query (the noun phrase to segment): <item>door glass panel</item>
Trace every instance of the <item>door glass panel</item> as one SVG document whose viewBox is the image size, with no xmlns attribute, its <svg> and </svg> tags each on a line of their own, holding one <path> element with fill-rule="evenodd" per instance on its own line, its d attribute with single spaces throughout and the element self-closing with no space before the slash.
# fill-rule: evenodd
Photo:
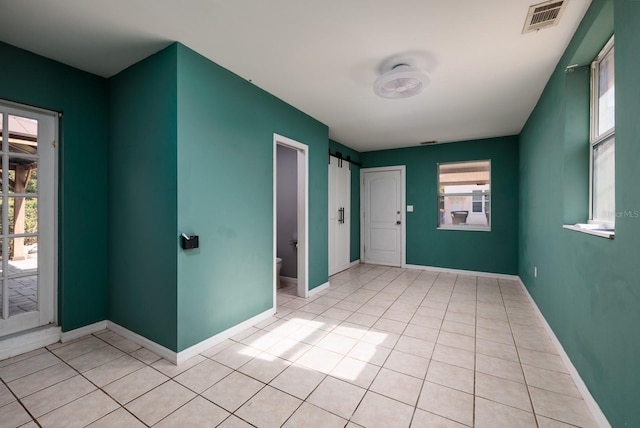
<svg viewBox="0 0 640 428">
<path fill-rule="evenodd" d="M 23 313 L 35 311 L 37 310 L 37 291 L 38 275 L 30 275 L 32 276 L 16 277 L 8 279 L 9 289 L 9 317 Z"/>
<path fill-rule="evenodd" d="M 37 250 L 37 237 L 21 237 L 8 239 L 8 247 L 9 255 L 7 276 L 9 299 L 9 316 L 37 310 L 38 281 L 37 270 L 38 265 Z"/>
<path fill-rule="evenodd" d="M 11 156 L 9 162 L 9 167 L 8 176 L 9 184 L 8 193 L 29 194 L 38 194 L 37 163 L 34 159 L 24 159 Z"/>
<path fill-rule="evenodd" d="M 37 155 L 37 149 L 38 121 L 34 119 L 19 116 L 9 115 L 9 151 L 13 153 L 18 153 L 32 155 Z"/>
<path fill-rule="evenodd" d="M 6 320 L 18 315 L 40 310 L 39 305 L 38 237 L 39 204 L 38 161 L 44 151 L 38 149 L 38 138 L 39 128 L 48 135 L 48 123 L 45 119 L 42 123 L 35 119 L 5 113 L 0 115 L 5 131 L 2 135 L 2 150 L 0 168 L 0 281 L 5 288 L 0 290 L 1 313 L 0 318 Z M 46 190 L 46 180 L 42 188 Z"/>
<path fill-rule="evenodd" d="M 8 209 L 9 219 L 9 234 L 37 233 L 38 207 L 38 199 L 33 197 L 8 197 L 9 205 Z"/>
</svg>

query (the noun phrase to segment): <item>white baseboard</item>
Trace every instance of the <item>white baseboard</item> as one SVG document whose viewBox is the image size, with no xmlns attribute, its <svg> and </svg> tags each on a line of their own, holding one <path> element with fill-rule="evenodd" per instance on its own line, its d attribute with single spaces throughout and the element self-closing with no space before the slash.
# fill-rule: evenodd
<svg viewBox="0 0 640 428">
<path fill-rule="evenodd" d="M 34 330 L 15 334 L 0 340 L 0 360 L 2 360 L 35 350 L 42 347 L 47 346 L 60 341 L 61 335 L 61 328 L 57 326 L 45 326 Z"/>
<path fill-rule="evenodd" d="M 270 309 L 247 320 L 190 347 L 182 351 L 177 354 L 177 360 L 176 365 L 191 358 L 225 340 L 239 333 L 244 330 L 257 324 L 274 315 L 276 311 L 275 307 Z"/>
<path fill-rule="evenodd" d="M 558 352 L 582 397 L 597 423 L 599 427 L 610 428 L 611 426 L 606 417 L 593 397 L 563 347 L 548 323 L 521 279 L 518 276 L 518 281 L 531 303 L 540 320 L 555 346 Z"/>
<path fill-rule="evenodd" d="M 173 351 L 134 332 L 111 321 L 107 321 L 107 328 L 121 336 L 132 341 L 145 348 L 155 353 L 166 360 L 176 364 L 177 359 L 176 352 Z"/>
<path fill-rule="evenodd" d="M 358 260 L 353 261 L 350 263 L 350 267 L 353 267 L 359 265 L 361 263 L 360 259 L 356 259 Z"/>
<path fill-rule="evenodd" d="M 147 349 L 153 352 L 170 362 L 177 365 L 197 355 L 203 351 L 266 319 L 275 314 L 275 308 L 270 309 L 247 320 L 213 336 L 198 343 L 180 352 L 175 352 L 119 325 L 107 320 L 107 328 L 125 338 L 130 340 Z"/>
<path fill-rule="evenodd" d="M 81 327 L 61 334 L 60 341 L 64 343 L 81 337 L 101 331 L 107 328 L 107 321 L 101 321 L 96 323 Z"/>
<path fill-rule="evenodd" d="M 448 268 L 434 267 L 429 266 L 417 265 L 405 264 L 403 267 L 410 269 L 424 270 L 438 272 L 455 274 L 462 275 L 470 275 L 482 277 L 501 279 L 519 281 L 519 275 L 513 275 L 505 274 L 486 272 L 465 270 Z"/>
<path fill-rule="evenodd" d="M 298 279 L 289 277 L 280 276 L 280 278 L 281 282 L 287 285 L 297 285 L 298 281 Z"/>
<path fill-rule="evenodd" d="M 310 290 L 309 291 L 309 296 L 311 296 L 320 292 L 324 290 L 330 286 L 330 284 L 328 281 Z"/>
</svg>

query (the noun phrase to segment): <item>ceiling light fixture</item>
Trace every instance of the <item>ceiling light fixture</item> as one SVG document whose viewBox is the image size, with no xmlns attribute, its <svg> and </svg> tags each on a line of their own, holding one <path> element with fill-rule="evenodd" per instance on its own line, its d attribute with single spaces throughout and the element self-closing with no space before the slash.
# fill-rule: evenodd
<svg viewBox="0 0 640 428">
<path fill-rule="evenodd" d="M 391 99 L 396 99 L 407 98 L 418 94 L 427 86 L 430 81 L 429 76 L 424 72 L 413 68 L 406 64 L 397 64 L 377 78 L 374 84 L 374 92 L 381 97 Z"/>
</svg>

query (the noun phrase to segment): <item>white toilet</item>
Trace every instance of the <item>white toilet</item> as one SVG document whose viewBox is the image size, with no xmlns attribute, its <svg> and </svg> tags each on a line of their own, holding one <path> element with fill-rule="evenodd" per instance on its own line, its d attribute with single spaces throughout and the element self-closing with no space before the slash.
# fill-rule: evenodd
<svg viewBox="0 0 640 428">
<path fill-rule="evenodd" d="M 277 284 L 277 288 L 281 288 L 280 273 L 280 272 L 282 265 L 282 259 L 278 257 L 276 257 L 276 270 Z"/>
</svg>

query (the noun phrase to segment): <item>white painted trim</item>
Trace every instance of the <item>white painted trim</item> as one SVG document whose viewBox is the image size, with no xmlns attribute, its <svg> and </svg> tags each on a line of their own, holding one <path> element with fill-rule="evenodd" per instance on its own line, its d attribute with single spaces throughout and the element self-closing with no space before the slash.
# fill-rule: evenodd
<svg viewBox="0 0 640 428">
<path fill-rule="evenodd" d="M 125 328 L 111 321 L 107 321 L 107 328 L 125 338 L 130 340 L 151 351 L 170 362 L 177 364 L 177 353 L 144 337 Z"/>
<path fill-rule="evenodd" d="M 587 234 L 601 237 L 611 239 L 615 238 L 615 231 L 607 231 L 581 228 L 581 227 L 573 225 L 563 225 L 563 229 L 572 230 L 578 232 Z"/>
<path fill-rule="evenodd" d="M 61 328 L 57 326 L 47 326 L 9 336 L 0 340 L 0 361 L 9 358 L 47 346 L 60 341 L 61 333 Z"/>
<path fill-rule="evenodd" d="M 548 323 L 524 284 L 518 276 L 518 281 L 527 296 L 540 320 L 556 348 L 583 399 L 597 423 L 599 427 L 608 428 L 612 427 L 606 417 L 593 397 L 564 349 L 561 343 Z"/>
<path fill-rule="evenodd" d="M 264 320 L 276 314 L 276 308 L 272 308 L 251 318 L 198 343 L 182 351 L 177 353 L 121 326 L 111 321 L 107 321 L 107 328 L 123 337 L 132 341 L 155 353 L 166 360 L 177 365 L 193 357 L 215 345 Z"/>
<path fill-rule="evenodd" d="M 298 279 L 296 278 L 287 277 L 283 276 L 280 276 L 280 278 L 281 282 L 290 285 L 297 285 L 298 283 Z"/>
<path fill-rule="evenodd" d="M 6 318 L 0 317 L 0 336 L 4 337 L 15 333 L 28 332 L 33 328 L 50 327 L 57 319 L 58 311 L 57 304 L 58 286 L 57 282 L 58 222 L 58 178 L 59 144 L 55 144 L 59 140 L 58 124 L 60 113 L 0 99 L 1 115 L 14 115 L 34 119 L 38 122 L 37 133 L 38 140 L 42 143 L 37 155 L 26 155 L 26 158 L 38 160 L 42 182 L 39 189 L 39 211 L 38 232 L 34 234 L 28 233 L 17 234 L 16 236 L 37 236 L 40 248 L 39 253 L 37 297 L 38 305 L 37 310 Z M 8 144 L 8 126 L 0 134 L 0 145 Z M 5 317 L 8 313 L 9 300 L 0 301 L 0 308 Z M 4 158 L 2 167 L 6 178 L 8 171 L 8 158 Z M 0 285 L 5 296 L 9 295 L 7 282 Z M 5 239 L 4 244 L 6 251 L 8 243 Z M 8 225 L 8 220 L 4 217 L 3 221 Z M 8 261 L 6 259 L 4 267 L 6 270 Z M 8 147 L 3 148 L 8 152 Z"/>
<path fill-rule="evenodd" d="M 308 275 L 309 271 L 309 146 L 299 142 L 275 133 L 273 135 L 273 179 L 273 255 L 272 260 L 274 260 L 273 279 L 273 304 L 276 305 L 277 297 L 277 286 L 278 282 L 276 277 L 275 260 L 277 256 L 277 146 L 282 145 L 297 151 L 298 195 L 298 256 L 297 265 L 298 271 L 297 293 L 299 297 L 307 298 L 309 294 L 309 279 Z"/>
<path fill-rule="evenodd" d="M 277 309 L 272 308 L 249 319 L 226 330 L 200 342 L 182 351 L 177 354 L 177 365 L 197 355 L 223 341 L 267 319 L 275 314 Z"/>
<path fill-rule="evenodd" d="M 425 266 L 421 265 L 417 265 L 405 264 L 403 268 L 422 270 L 438 272 L 455 274 L 462 275 L 468 275 L 491 278 L 510 280 L 520 280 L 519 276 L 514 275 L 486 272 L 465 270 L 448 268 Z"/>
<path fill-rule="evenodd" d="M 328 281 L 316 287 L 309 291 L 309 297 L 310 297 L 326 289 L 330 286 L 330 282 Z"/>
<path fill-rule="evenodd" d="M 64 343 L 91 334 L 107 329 L 107 321 L 101 321 L 96 323 L 81 327 L 61 334 L 60 341 Z"/>
<path fill-rule="evenodd" d="M 349 266 L 350 268 L 358 265 L 361 263 L 361 260 L 359 259 L 356 260 L 351 262 Z"/>
<path fill-rule="evenodd" d="M 465 225 L 461 226 L 455 225 L 443 225 L 437 227 L 437 230 L 443 230 L 472 231 L 491 232 L 491 228 L 490 227 L 475 225 L 477 226 L 471 225 Z"/>
<path fill-rule="evenodd" d="M 406 165 L 399 165 L 395 166 L 391 166 L 368 168 L 360 168 L 360 205 L 361 209 L 360 216 L 361 231 L 360 248 L 361 259 L 366 263 L 366 259 L 364 250 L 365 234 L 365 223 L 364 219 L 365 207 L 364 199 L 365 195 L 364 177 L 364 173 L 392 171 L 399 170 L 401 177 L 401 199 L 400 203 L 401 219 L 401 242 L 400 249 L 401 255 L 400 266 L 392 265 L 390 266 L 403 267 L 406 263 Z"/>
</svg>

